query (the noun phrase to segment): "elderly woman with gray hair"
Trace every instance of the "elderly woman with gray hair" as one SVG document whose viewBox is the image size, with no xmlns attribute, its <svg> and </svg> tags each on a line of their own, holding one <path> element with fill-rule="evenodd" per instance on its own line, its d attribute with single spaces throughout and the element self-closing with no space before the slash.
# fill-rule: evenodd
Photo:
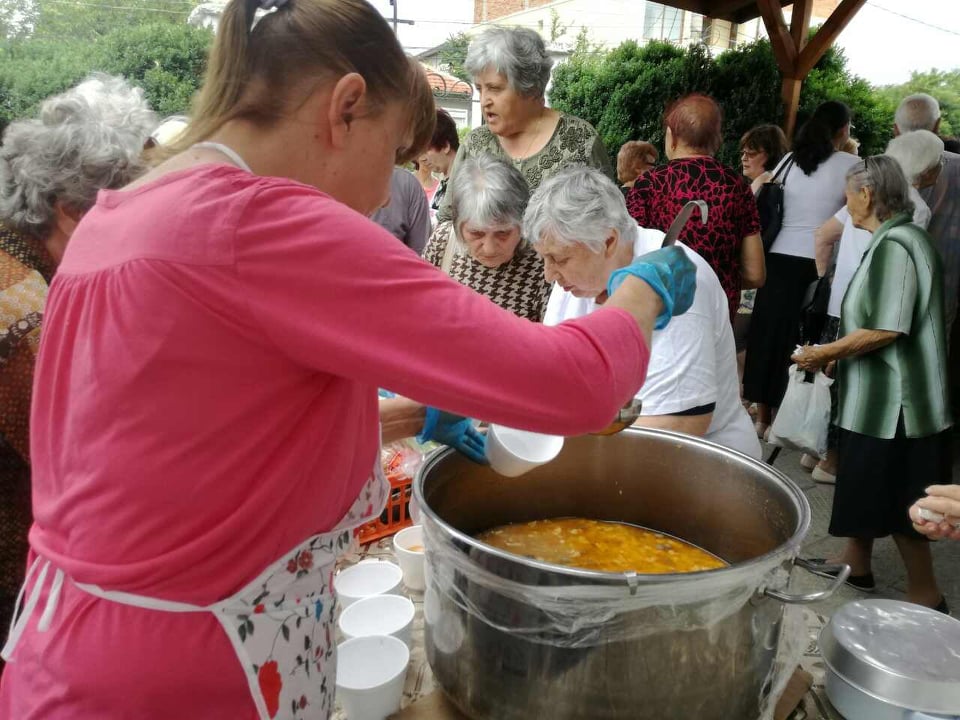
<svg viewBox="0 0 960 720">
<path fill-rule="evenodd" d="M 14 122 L 6 130 L 0 150 L 0 401 L 4 410 L 0 415 L 0 627 L 8 627 L 16 595 L 21 585 L 27 552 L 27 532 L 31 523 L 28 427 L 34 366 L 48 285 L 74 230 L 101 188 L 117 188 L 130 182 L 141 170 L 140 153 L 157 121 L 140 91 L 119 78 L 96 74 L 73 89 L 44 101 L 36 118 Z"/>
<path fill-rule="evenodd" d="M 701 256 L 683 245 L 678 245 L 694 265 L 697 289 L 690 309 L 653 334 L 651 355 L 646 380 L 636 396 L 641 402 L 641 416 L 636 425 L 671 430 L 699 436 L 756 458 L 761 458 L 761 448 L 749 416 L 740 401 L 735 348 L 727 298 L 715 273 Z M 524 232 L 544 260 L 545 278 L 554 284 L 547 306 L 544 324 L 553 325 L 590 314 L 604 303 L 609 277 L 639 257 L 660 249 L 664 238 L 662 231 L 639 228 L 625 207 L 619 188 L 595 169 L 580 167 L 567 170 L 544 182 L 534 194 L 524 217 Z"/>
<path fill-rule="evenodd" d="M 510 163 L 519 170 L 532 191 L 544 180 L 569 166 L 584 165 L 597 168 L 613 179 L 614 173 L 608 154 L 596 131 L 588 122 L 545 106 L 545 92 L 550 76 L 552 61 L 539 34 L 528 28 L 491 27 L 475 37 L 469 45 L 465 65 L 478 90 L 485 124 L 471 132 L 460 146 L 454 166 L 471 157 L 490 155 Z M 438 211 L 437 221 L 449 220 L 451 216 L 450 199 L 446 199 Z"/>
<path fill-rule="evenodd" d="M 522 235 L 521 224 L 530 193 L 526 182 L 518 170 L 505 162 L 488 155 L 465 158 L 456 165 L 449 192 L 452 219 L 439 224 L 424 251 L 423 257 L 461 283 L 486 296 L 497 304 L 521 317 L 538 322 L 543 318 L 549 287 L 543 276 L 543 264 Z"/>
<path fill-rule="evenodd" d="M 836 423 L 840 429 L 839 456 L 830 533 L 848 539 L 841 559 L 853 568 L 848 584 L 868 592 L 876 588 L 870 565 L 874 539 L 892 535 L 907 569 L 907 600 L 946 612 L 947 605 L 938 587 L 927 540 L 914 529 L 907 511 L 929 485 L 951 483 L 950 428 L 952 424 L 948 395 L 942 263 L 929 235 L 910 221 L 913 210 L 908 182 L 896 159 L 881 155 L 858 162 L 847 174 L 846 206 L 855 225 L 872 233 L 871 243 L 851 280 L 841 306 L 840 338 L 833 343 L 799 349 L 792 358 L 801 368 L 814 372 L 836 361 L 839 401 Z"/>
<path fill-rule="evenodd" d="M 872 233 L 855 225 L 848 209 L 844 206 L 815 231 L 815 261 L 819 278 L 827 278 L 830 284 L 826 320 L 820 340 L 821 345 L 838 340 L 842 301 L 852 278 L 872 241 Z M 932 214 L 915 186 L 931 167 L 939 167 L 943 143 L 934 133 L 921 131 L 925 136 L 910 133 L 897 137 L 888 145 L 887 155 L 897 160 L 911 185 L 907 188 L 914 207 L 912 223 L 926 230 Z M 819 461 L 807 454 L 800 460 L 804 468 L 811 468 L 813 480 L 832 484 L 836 478 L 837 446 L 835 426 L 831 425 L 827 456 Z M 831 390 L 834 406 L 836 402 L 837 385 L 832 385 Z"/>
</svg>

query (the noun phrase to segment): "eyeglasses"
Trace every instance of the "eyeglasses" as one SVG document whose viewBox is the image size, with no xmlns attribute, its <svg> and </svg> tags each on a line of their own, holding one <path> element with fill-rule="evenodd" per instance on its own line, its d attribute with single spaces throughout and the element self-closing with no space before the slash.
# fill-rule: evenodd
<svg viewBox="0 0 960 720">
<path fill-rule="evenodd" d="M 741 149 L 741 157 L 749 157 L 747 158 L 758 156 L 762 151 L 751 150 L 747 149 Z"/>
</svg>

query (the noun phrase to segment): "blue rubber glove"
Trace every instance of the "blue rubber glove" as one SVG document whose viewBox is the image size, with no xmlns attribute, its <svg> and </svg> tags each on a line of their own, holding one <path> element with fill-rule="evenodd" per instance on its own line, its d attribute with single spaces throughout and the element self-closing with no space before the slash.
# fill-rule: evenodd
<svg viewBox="0 0 960 720">
<path fill-rule="evenodd" d="M 486 451 L 486 437 L 475 429 L 471 419 L 445 412 L 432 407 L 427 407 L 424 426 L 417 438 L 418 442 L 434 441 L 452 447 L 473 461 L 482 464 L 487 464 Z"/>
<path fill-rule="evenodd" d="M 690 308 L 694 299 L 696 287 L 696 267 L 682 248 L 675 245 L 656 250 L 637 258 L 629 265 L 613 272 L 608 281 L 607 289 L 608 295 L 612 296 L 628 275 L 632 275 L 646 282 L 661 298 L 665 309 L 656 318 L 655 329 L 659 330 L 665 327 L 673 316 L 681 315 Z"/>
</svg>

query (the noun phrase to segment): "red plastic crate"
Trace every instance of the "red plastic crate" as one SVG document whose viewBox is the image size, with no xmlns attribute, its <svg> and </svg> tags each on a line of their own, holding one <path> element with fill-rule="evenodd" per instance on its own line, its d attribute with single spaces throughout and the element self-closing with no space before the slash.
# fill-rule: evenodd
<svg viewBox="0 0 960 720">
<path fill-rule="evenodd" d="M 399 469 L 403 458 L 398 452 L 391 459 L 384 463 L 384 471 L 391 488 L 389 496 L 385 507 L 379 518 L 358 528 L 358 540 L 362 545 L 392 535 L 414 523 L 409 515 L 409 504 L 412 494 L 412 479 Z"/>
</svg>

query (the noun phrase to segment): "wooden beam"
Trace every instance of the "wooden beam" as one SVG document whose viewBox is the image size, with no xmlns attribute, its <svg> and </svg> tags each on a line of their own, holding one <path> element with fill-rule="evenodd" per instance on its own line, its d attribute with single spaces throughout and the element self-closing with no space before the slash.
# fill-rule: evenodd
<svg viewBox="0 0 960 720">
<path fill-rule="evenodd" d="M 805 78 L 850 21 L 867 1 L 865 0 L 842 0 L 841 4 L 837 7 L 817 33 L 813 37 L 800 54 L 796 64 L 797 76 L 801 78 Z M 770 0 L 758 0 L 758 2 L 767 2 Z"/>
<path fill-rule="evenodd" d="M 666 6 L 701 14 L 706 16 L 711 14 L 711 7 L 712 3 L 707 0 L 667 0 L 661 3 Z"/>
<path fill-rule="evenodd" d="M 783 129 L 788 141 L 792 142 L 793 135 L 796 127 L 796 120 L 800 102 L 800 95 L 803 81 L 799 78 L 793 78 L 784 76 L 782 84 L 782 97 L 784 105 L 784 118 Z"/>
<path fill-rule="evenodd" d="M 772 46 L 781 73 L 786 77 L 804 77 L 797 72 L 798 52 L 785 22 L 781 6 L 778 0 L 757 0 L 757 4 Z"/>
<path fill-rule="evenodd" d="M 741 23 L 745 23 L 760 17 L 760 13 L 755 0 L 742 7 L 733 14 L 732 19 L 736 22 Z M 778 3 L 781 7 L 792 4 L 793 0 L 778 0 Z"/>
<path fill-rule="evenodd" d="M 808 39 L 813 7 L 813 0 L 795 0 L 792 7 L 790 31 L 796 48 L 798 53 L 802 52 L 806 44 Z"/>
<path fill-rule="evenodd" d="M 704 14 L 711 18 L 725 20 L 733 21 L 737 14 L 742 14 L 745 10 L 751 10 L 755 4 L 754 0 L 715 0 L 717 1 L 705 3 L 706 7 Z"/>
</svg>

